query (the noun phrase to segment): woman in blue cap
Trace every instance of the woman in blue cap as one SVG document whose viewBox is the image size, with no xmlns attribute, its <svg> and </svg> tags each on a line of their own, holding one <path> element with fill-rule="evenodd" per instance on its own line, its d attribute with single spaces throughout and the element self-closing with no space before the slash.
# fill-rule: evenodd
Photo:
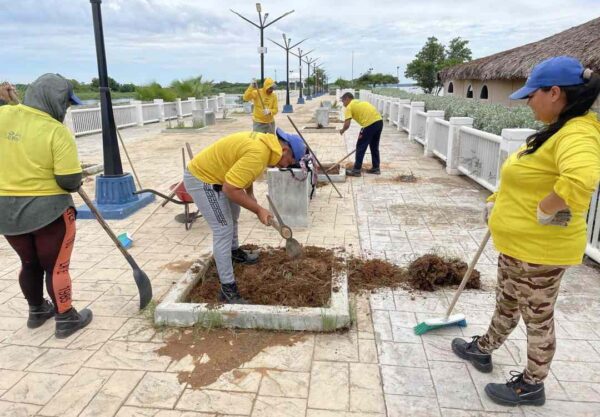
<svg viewBox="0 0 600 417">
<path fill-rule="evenodd" d="M 523 372 L 511 371 L 512 376 L 507 383 L 486 385 L 485 392 L 496 403 L 513 406 L 521 404 L 542 405 L 545 401 L 544 385 L 556 347 L 554 324 L 554 309 L 562 277 L 569 266 L 581 263 L 586 245 L 586 215 L 592 195 L 600 178 L 600 123 L 597 115 L 590 110 L 600 91 L 600 76 L 583 67 L 577 59 L 565 55 L 544 60 L 535 67 L 523 87 L 511 95 L 510 99 L 526 99 L 536 118 L 545 124 L 543 128 L 529 137 L 520 150 L 508 158 L 501 169 L 501 181 L 498 191 L 489 197 L 484 216 L 489 227 L 496 247 L 499 252 L 495 312 L 485 336 L 474 336 L 470 342 L 459 338 L 453 340 L 452 349 L 458 356 L 471 362 L 481 372 L 492 372 L 491 353 L 501 346 L 523 316 L 527 331 L 527 365 Z"/>
</svg>

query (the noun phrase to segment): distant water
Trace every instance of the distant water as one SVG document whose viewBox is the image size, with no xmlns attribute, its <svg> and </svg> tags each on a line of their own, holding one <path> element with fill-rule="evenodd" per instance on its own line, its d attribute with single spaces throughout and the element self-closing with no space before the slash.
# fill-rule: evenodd
<svg viewBox="0 0 600 417">
<path fill-rule="evenodd" d="M 112 103 L 118 105 L 126 105 L 130 103 L 132 99 L 128 98 L 121 98 L 117 99 L 112 99 Z M 87 107 L 95 106 L 99 104 L 99 100 L 97 99 L 91 99 L 89 100 L 82 100 L 84 106 L 89 106 Z"/>
</svg>

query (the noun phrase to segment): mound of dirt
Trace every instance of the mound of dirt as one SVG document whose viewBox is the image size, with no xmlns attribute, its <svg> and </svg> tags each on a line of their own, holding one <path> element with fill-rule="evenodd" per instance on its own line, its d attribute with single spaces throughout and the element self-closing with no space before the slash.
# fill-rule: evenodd
<svg viewBox="0 0 600 417">
<path fill-rule="evenodd" d="M 368 260 L 357 258 L 351 258 L 348 263 L 348 286 L 350 292 L 372 291 L 384 287 L 397 287 L 402 286 L 406 287 L 408 281 L 405 270 L 389 262 L 378 259 L 372 259 Z"/>
<path fill-rule="evenodd" d="M 411 287 L 418 290 L 433 291 L 440 286 L 459 285 L 468 267 L 466 263 L 458 259 L 448 259 L 435 255 L 431 255 L 427 254 L 418 258 L 410 264 L 407 270 L 407 274 Z M 478 289 L 481 288 L 480 273 L 475 269 L 465 287 Z"/>
<path fill-rule="evenodd" d="M 417 177 L 413 174 L 412 173 L 409 175 L 400 175 L 393 178 L 392 181 L 396 182 L 409 183 L 414 183 L 418 181 Z"/>
</svg>

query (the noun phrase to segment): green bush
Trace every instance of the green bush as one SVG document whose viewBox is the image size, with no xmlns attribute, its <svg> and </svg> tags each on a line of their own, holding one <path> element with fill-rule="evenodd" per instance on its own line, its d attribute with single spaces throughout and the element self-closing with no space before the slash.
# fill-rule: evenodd
<svg viewBox="0 0 600 417">
<path fill-rule="evenodd" d="M 155 99 L 162 99 L 166 102 L 171 102 L 176 100 L 177 95 L 172 89 L 164 88 L 157 82 L 154 82 L 145 86 L 137 87 L 136 90 L 136 96 L 138 100 L 145 101 L 151 101 Z"/>
<path fill-rule="evenodd" d="M 377 89 L 373 92 L 377 94 L 425 102 L 425 111 L 434 110 L 443 110 L 445 113 L 444 117 L 447 121 L 451 117 L 470 117 L 474 119 L 474 128 L 498 135 L 500 135 L 503 128 L 529 128 L 537 130 L 541 128 L 542 124 L 534 120 L 534 116 L 530 108 L 525 106 L 509 107 L 499 104 L 491 104 L 466 98 L 449 96 L 436 96 L 428 94 L 415 94 L 397 89 Z"/>
</svg>

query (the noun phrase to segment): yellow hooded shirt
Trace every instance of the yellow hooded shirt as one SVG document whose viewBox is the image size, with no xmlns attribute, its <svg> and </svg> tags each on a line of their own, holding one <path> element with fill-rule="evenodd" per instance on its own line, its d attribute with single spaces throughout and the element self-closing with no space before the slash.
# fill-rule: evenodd
<svg viewBox="0 0 600 417">
<path fill-rule="evenodd" d="M 241 189 L 247 188 L 260 176 L 267 166 L 274 166 L 280 161 L 283 151 L 278 139 L 273 134 L 253 132 L 240 132 L 222 138 L 203 150 L 188 163 L 187 167 L 191 174 L 202 181 L 209 184 L 224 184 L 225 182 Z"/>
<path fill-rule="evenodd" d="M 251 86 L 248 87 L 243 96 L 243 101 L 252 101 L 254 105 L 253 116 L 253 121 L 260 123 L 271 123 L 274 121 L 274 117 L 278 112 L 278 102 L 276 93 L 267 94 L 266 90 L 275 85 L 274 82 L 271 78 L 265 78 L 263 89 L 256 89 Z M 271 115 L 263 115 L 263 109 L 271 109 Z M 259 94 L 262 99 L 262 104 L 259 96 Z M 264 102 L 264 108 L 262 107 Z"/>
<path fill-rule="evenodd" d="M 586 245 L 586 214 L 591 200 L 591 196 L 600 179 L 600 123 L 595 113 L 589 112 L 585 115 L 571 119 L 535 152 L 518 158 L 518 153 L 525 149 L 525 145 L 506 160 L 501 171 L 501 181 L 498 191 L 487 199 L 495 202 L 489 221 L 489 225 L 495 245 L 499 252 L 529 263 L 548 265 L 573 265 L 581 263 Z M 537 206 L 552 190 L 566 202 L 573 216 L 567 227 L 540 224 L 537 221 Z"/>
</svg>

